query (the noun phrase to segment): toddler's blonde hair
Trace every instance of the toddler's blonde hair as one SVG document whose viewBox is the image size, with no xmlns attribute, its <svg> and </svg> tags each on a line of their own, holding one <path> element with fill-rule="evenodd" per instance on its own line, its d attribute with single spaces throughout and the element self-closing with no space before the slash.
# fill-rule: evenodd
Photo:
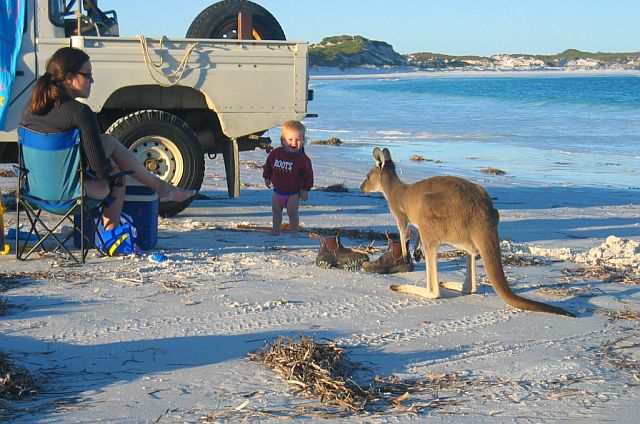
<svg viewBox="0 0 640 424">
<path fill-rule="evenodd" d="M 284 123 L 281 128 L 281 138 L 284 138 L 284 130 L 296 130 L 300 133 L 303 145 L 306 144 L 306 127 L 299 121 L 291 120 Z"/>
</svg>

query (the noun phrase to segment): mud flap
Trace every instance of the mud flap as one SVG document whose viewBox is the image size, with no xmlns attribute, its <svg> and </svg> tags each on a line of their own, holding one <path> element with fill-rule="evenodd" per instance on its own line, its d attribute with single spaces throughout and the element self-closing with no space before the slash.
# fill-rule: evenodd
<svg viewBox="0 0 640 424">
<path fill-rule="evenodd" d="M 238 142 L 235 138 L 227 141 L 224 145 L 223 155 L 225 168 L 228 192 L 229 198 L 236 198 L 240 196 L 239 154 Z"/>
</svg>

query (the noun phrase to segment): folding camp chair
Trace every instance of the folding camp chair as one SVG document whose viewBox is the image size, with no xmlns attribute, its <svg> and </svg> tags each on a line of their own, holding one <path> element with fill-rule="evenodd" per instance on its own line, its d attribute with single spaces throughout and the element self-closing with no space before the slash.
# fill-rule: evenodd
<svg viewBox="0 0 640 424">
<path fill-rule="evenodd" d="M 80 131 L 76 129 L 61 133 L 43 134 L 21 127 L 18 130 L 19 151 L 17 205 L 18 209 L 16 236 L 16 255 L 18 260 L 25 260 L 36 251 L 65 253 L 77 263 L 84 263 L 90 248 L 95 246 L 93 234 L 89 236 L 85 229 L 86 222 L 93 226 L 93 233 L 99 235 L 94 218 L 100 216 L 100 207 L 108 203 L 112 198 L 98 200 L 89 198 L 84 191 L 84 181 L 89 175 L 82 167 L 80 139 Z M 80 259 L 65 245 L 73 242 L 73 236 L 78 231 L 80 236 Z M 55 234 L 64 222 L 69 222 L 74 230 L 62 235 Z M 29 223 L 29 231 L 21 231 L 21 210 L 24 211 Z M 43 212 L 55 215 L 57 220 L 52 224 L 45 223 Z M 80 219 L 74 222 L 74 217 L 77 213 Z M 55 245 L 52 250 L 45 242 Z M 128 173 L 122 173 L 112 177 L 115 178 Z"/>
</svg>

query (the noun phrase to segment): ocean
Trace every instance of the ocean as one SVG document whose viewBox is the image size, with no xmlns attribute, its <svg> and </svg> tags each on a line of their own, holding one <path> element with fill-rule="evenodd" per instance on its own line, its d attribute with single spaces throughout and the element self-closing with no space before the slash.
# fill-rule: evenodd
<svg viewBox="0 0 640 424">
<path fill-rule="evenodd" d="M 491 178 L 536 186 L 591 186 L 640 189 L 640 74 L 584 75 L 533 74 L 519 75 L 464 76 L 456 75 L 440 77 L 391 77 L 363 79 L 312 79 L 310 84 L 315 92 L 315 99 L 309 103 L 309 112 L 320 116 L 306 119 L 309 140 L 339 137 L 343 143 L 338 154 L 347 164 L 351 161 L 372 161 L 371 152 L 373 147 L 389 147 L 393 158 L 408 174 L 426 177 L 439 174 L 458 175 L 470 178 L 488 177 L 479 170 L 490 167 L 505 171 L 504 176 Z M 411 155 L 422 155 L 427 161 L 422 162 L 410 161 Z"/>
</svg>

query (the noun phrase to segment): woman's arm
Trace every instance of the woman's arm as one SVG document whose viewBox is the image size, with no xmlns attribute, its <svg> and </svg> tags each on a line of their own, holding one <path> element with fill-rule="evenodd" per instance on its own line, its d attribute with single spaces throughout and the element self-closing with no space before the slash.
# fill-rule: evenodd
<svg viewBox="0 0 640 424">
<path fill-rule="evenodd" d="M 112 169 L 110 160 L 106 155 L 100 136 L 100 128 L 96 117 L 89 107 L 78 102 L 78 108 L 76 125 L 80 129 L 83 149 L 87 163 L 89 169 L 95 173 L 98 179 L 104 179 L 112 174 Z"/>
</svg>

